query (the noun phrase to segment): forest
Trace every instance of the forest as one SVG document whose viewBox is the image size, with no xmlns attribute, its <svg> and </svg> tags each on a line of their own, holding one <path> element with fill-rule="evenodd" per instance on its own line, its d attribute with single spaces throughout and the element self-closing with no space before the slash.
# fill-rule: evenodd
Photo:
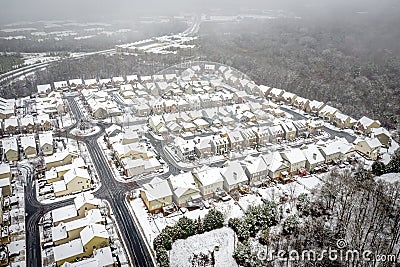
<svg viewBox="0 0 400 267">
<path fill-rule="evenodd" d="M 234 218 L 229 220 L 229 226 L 236 232 L 239 242 L 234 253 L 234 257 L 240 266 L 288 266 L 288 261 L 295 266 L 394 266 L 400 256 L 399 244 L 400 236 L 400 193 L 399 180 L 385 181 L 359 166 L 356 172 L 351 172 L 347 170 L 334 169 L 324 178 L 324 182 L 312 191 L 310 195 L 304 194 L 294 197 L 289 193 L 288 198 L 280 200 L 280 205 L 273 201 L 266 201 L 263 205 L 250 207 L 243 218 Z M 313 251 L 316 255 L 321 256 L 324 250 L 337 250 L 337 258 L 333 260 L 327 256 L 319 258 L 312 255 L 302 258 L 301 251 Z M 396 152 L 388 166 L 391 171 L 400 172 L 400 151 Z M 350 250 L 358 252 L 347 256 L 339 256 L 339 252 L 346 253 Z M 283 204 L 290 209 L 282 209 Z M 295 250 L 299 255 L 290 253 Z M 361 256 L 367 251 L 368 256 Z M 278 254 L 279 250 L 286 252 Z"/>
<path fill-rule="evenodd" d="M 400 23 L 400 17 L 388 17 L 363 14 L 340 15 L 336 19 L 317 17 L 291 19 L 287 18 L 263 21 L 250 19 L 239 22 L 215 23 L 203 23 L 200 29 L 200 54 L 209 60 L 225 63 L 246 73 L 259 84 L 281 88 L 307 98 L 323 101 L 336 107 L 344 113 L 357 119 L 364 115 L 377 119 L 386 127 L 394 129 L 399 126 L 400 102 L 400 46 L 400 37 L 397 28 Z"/>
</svg>

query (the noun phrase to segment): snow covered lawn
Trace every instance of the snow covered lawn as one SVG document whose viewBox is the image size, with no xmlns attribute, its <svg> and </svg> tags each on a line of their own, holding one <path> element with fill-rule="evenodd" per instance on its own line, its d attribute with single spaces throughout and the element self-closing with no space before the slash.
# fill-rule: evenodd
<svg viewBox="0 0 400 267">
<path fill-rule="evenodd" d="M 386 182 L 391 183 L 400 182 L 400 173 L 386 173 L 388 174 L 384 174 L 380 176 L 376 177 L 376 179 L 379 179 Z"/>
<path fill-rule="evenodd" d="M 213 250 L 217 243 L 219 246 L 219 251 L 215 251 L 215 266 L 228 267 L 238 266 L 232 256 L 234 251 L 235 239 L 234 233 L 232 229 L 226 227 L 219 229 L 199 235 L 192 236 L 184 240 L 178 240 L 174 242 L 170 254 L 170 267 L 182 267 L 191 266 L 191 257 L 195 254 L 202 252 L 207 254 L 208 252 Z"/>
</svg>

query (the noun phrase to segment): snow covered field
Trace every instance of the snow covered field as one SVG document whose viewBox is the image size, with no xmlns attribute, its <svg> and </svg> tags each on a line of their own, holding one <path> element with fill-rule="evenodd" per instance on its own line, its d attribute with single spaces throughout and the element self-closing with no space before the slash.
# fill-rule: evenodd
<svg viewBox="0 0 400 267">
<path fill-rule="evenodd" d="M 191 257 L 195 254 L 202 252 L 206 254 L 213 250 L 216 245 L 219 245 L 219 250 L 214 252 L 215 260 L 215 266 L 226 267 L 231 267 L 238 266 L 232 256 L 234 251 L 235 242 L 235 236 L 232 229 L 226 227 L 219 229 L 199 235 L 192 236 L 184 240 L 178 240 L 174 242 L 170 254 L 170 267 L 184 267 L 191 266 Z"/>
</svg>

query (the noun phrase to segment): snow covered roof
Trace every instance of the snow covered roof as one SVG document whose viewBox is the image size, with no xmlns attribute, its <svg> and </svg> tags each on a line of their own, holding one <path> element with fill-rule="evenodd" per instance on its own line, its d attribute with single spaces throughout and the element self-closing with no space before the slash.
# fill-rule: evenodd
<svg viewBox="0 0 400 267">
<path fill-rule="evenodd" d="M 55 89 L 60 88 L 68 87 L 67 81 L 56 81 L 58 82 L 54 82 L 54 87 Z"/>
<path fill-rule="evenodd" d="M 51 85 L 49 84 L 44 84 L 42 85 L 37 85 L 38 94 L 39 93 L 47 93 L 47 91 L 51 91 Z"/>
<path fill-rule="evenodd" d="M 94 224 L 92 223 L 87 226 L 80 232 L 80 236 L 82 241 L 82 243 L 84 246 L 94 238 L 97 237 L 108 239 L 109 237 L 108 231 L 106 230 L 105 225 L 99 224 Z"/>
<path fill-rule="evenodd" d="M 49 164 L 49 163 L 61 161 L 67 157 L 70 153 L 69 151 L 65 150 L 64 151 L 56 153 L 50 156 L 44 157 L 45 164 Z"/>
<path fill-rule="evenodd" d="M 248 157 L 250 158 L 246 158 L 245 167 L 251 175 L 252 174 L 253 174 L 261 172 L 266 170 L 268 166 L 262 157 Z"/>
<path fill-rule="evenodd" d="M 333 114 L 338 111 L 338 109 L 333 107 L 329 105 L 325 105 L 319 112 L 319 114 Z"/>
<path fill-rule="evenodd" d="M 187 173 L 182 173 L 175 176 L 171 175 L 168 179 L 171 186 L 172 190 L 176 196 L 180 197 L 181 196 L 189 189 L 199 192 L 199 190 L 197 187 L 192 174 L 191 172 L 185 172 Z"/>
<path fill-rule="evenodd" d="M 21 118 L 20 119 L 21 126 L 23 126 L 34 125 L 34 121 L 33 116 L 28 116 L 30 115 L 26 116 L 25 116 Z"/>
<path fill-rule="evenodd" d="M 3 148 L 5 152 L 9 151 L 10 150 L 18 151 L 18 147 L 16 138 L 14 137 L 9 137 L 11 138 L 3 139 L 2 140 Z"/>
<path fill-rule="evenodd" d="M 9 164 L 5 163 L 0 163 L 0 174 L 6 174 L 10 173 L 11 170 Z"/>
<path fill-rule="evenodd" d="M 283 152 L 283 155 L 284 153 L 286 159 L 292 164 L 298 163 L 304 161 L 306 161 L 306 158 L 302 152 L 299 148 L 295 148 L 288 151 Z"/>
<path fill-rule="evenodd" d="M 91 179 L 89 174 L 87 170 L 82 168 L 72 168 L 64 174 L 64 180 L 66 184 L 68 184 L 74 179 L 77 177 L 86 179 L 90 180 Z"/>
<path fill-rule="evenodd" d="M 10 126 L 14 127 L 18 127 L 18 121 L 17 117 L 9 117 L 11 118 L 6 118 L 4 121 L 4 127 L 5 129 Z"/>
<path fill-rule="evenodd" d="M 95 79 L 86 79 L 88 80 L 84 80 L 85 85 L 89 86 L 92 85 L 97 85 L 97 80 Z"/>
<path fill-rule="evenodd" d="M 370 148 L 372 148 L 372 149 L 380 147 L 382 145 L 378 138 L 366 138 L 365 140 Z"/>
<path fill-rule="evenodd" d="M 325 161 L 325 159 L 318 148 L 318 146 L 316 145 L 310 145 L 306 148 L 301 150 L 306 158 L 310 164 L 313 164 L 323 162 Z"/>
<path fill-rule="evenodd" d="M 136 75 L 128 75 L 127 74 L 126 79 L 128 82 L 134 81 L 138 81 L 138 76 Z"/>
<path fill-rule="evenodd" d="M 84 253 L 84 248 L 82 242 L 83 241 L 79 238 L 71 241 L 67 243 L 57 246 L 53 247 L 53 253 L 55 262 L 67 259 L 74 256 L 79 255 Z"/>
<path fill-rule="evenodd" d="M 360 120 L 359 118 L 358 124 L 359 122 L 362 126 L 363 125 L 364 128 L 366 128 L 372 124 L 372 123 L 377 122 L 379 124 L 380 124 L 379 121 L 375 121 L 365 116 L 363 116 Z"/>
<path fill-rule="evenodd" d="M 35 138 L 33 134 L 29 135 L 23 136 L 22 135 L 20 139 L 21 143 L 21 146 L 24 150 L 30 147 L 34 148 L 36 151 L 36 142 Z"/>
<path fill-rule="evenodd" d="M 57 224 L 57 223 L 77 216 L 77 210 L 74 204 L 71 205 L 65 206 L 55 209 L 51 211 L 51 215 L 53 220 L 53 223 Z"/>
<path fill-rule="evenodd" d="M 234 131 L 231 131 L 227 133 L 227 134 L 229 138 L 232 143 L 239 142 L 245 141 L 244 140 L 244 139 L 240 131 L 238 130 Z"/>
<path fill-rule="evenodd" d="M 202 186 L 206 186 L 214 184 L 219 182 L 223 182 L 223 179 L 221 175 L 220 170 L 219 168 L 215 168 L 206 167 L 199 169 L 195 169 L 193 172 L 193 174 L 201 184 Z"/>
<path fill-rule="evenodd" d="M 383 134 L 389 137 L 390 137 L 390 135 L 389 131 L 382 127 L 378 127 L 380 128 L 372 128 L 371 131 L 373 136 L 377 136 L 378 135 Z"/>
<path fill-rule="evenodd" d="M 70 86 L 75 85 L 75 86 L 82 85 L 83 83 L 82 79 L 73 79 L 69 80 L 69 82 Z"/>
<path fill-rule="evenodd" d="M 239 161 L 234 161 L 230 163 L 228 167 L 226 167 L 221 170 L 221 174 L 228 185 L 233 185 L 244 182 L 248 181 L 248 179 Z"/>
<path fill-rule="evenodd" d="M 273 172 L 279 169 L 283 164 L 284 166 L 284 162 L 282 158 L 282 157 L 279 152 L 275 151 L 274 152 L 268 153 L 262 156 L 268 167 L 268 171 L 269 170 Z"/>
<path fill-rule="evenodd" d="M 83 192 L 83 193 L 78 194 L 76 198 L 74 199 L 75 209 L 78 210 L 83 206 L 86 204 L 90 204 L 98 207 L 101 203 L 101 200 L 97 198 L 91 193 L 87 192 Z"/>
<path fill-rule="evenodd" d="M 46 144 L 53 145 L 53 134 L 50 132 L 46 132 L 48 133 L 43 133 L 39 134 L 39 142 L 41 146 L 44 146 Z"/>
<path fill-rule="evenodd" d="M 172 196 L 172 192 L 167 180 L 162 179 L 157 177 L 154 177 L 149 183 L 145 184 L 142 186 L 146 194 L 148 201 L 157 200 L 168 196 Z"/>
<path fill-rule="evenodd" d="M 120 83 L 124 82 L 124 78 L 122 77 L 113 77 L 112 80 L 114 83 Z"/>
</svg>

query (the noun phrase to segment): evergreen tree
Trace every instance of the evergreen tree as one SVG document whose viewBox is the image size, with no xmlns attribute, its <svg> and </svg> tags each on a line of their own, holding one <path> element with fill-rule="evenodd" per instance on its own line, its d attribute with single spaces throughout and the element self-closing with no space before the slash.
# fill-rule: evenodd
<svg viewBox="0 0 400 267">
<path fill-rule="evenodd" d="M 204 228 L 202 219 L 201 219 L 199 215 L 196 226 L 196 233 L 199 234 L 205 233 L 204 232 Z"/>
<path fill-rule="evenodd" d="M 174 227 L 177 231 L 178 234 L 178 238 L 186 239 L 186 238 L 195 234 L 196 226 L 195 222 L 191 219 L 185 216 L 182 216 L 175 225 Z"/>
<path fill-rule="evenodd" d="M 224 220 L 223 215 L 221 212 L 214 209 L 212 209 L 205 215 L 203 223 L 205 232 L 206 231 L 210 231 L 219 228 L 223 227 Z"/>
<path fill-rule="evenodd" d="M 372 165 L 371 167 L 372 169 L 372 173 L 379 176 L 385 173 L 385 164 L 383 162 L 379 161 L 375 161 Z"/>
</svg>

